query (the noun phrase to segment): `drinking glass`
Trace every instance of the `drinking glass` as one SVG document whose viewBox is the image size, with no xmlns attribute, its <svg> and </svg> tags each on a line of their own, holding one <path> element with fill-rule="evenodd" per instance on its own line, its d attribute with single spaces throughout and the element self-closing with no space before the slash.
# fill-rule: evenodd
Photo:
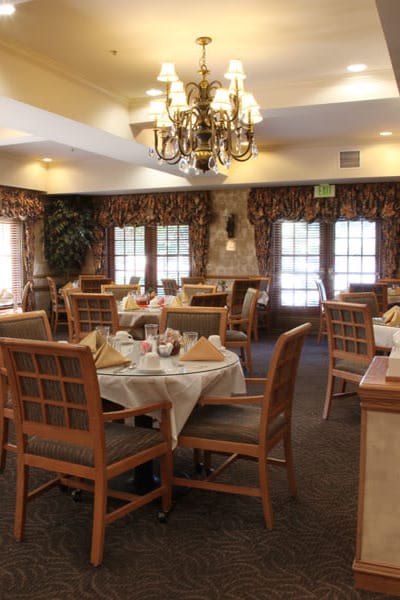
<svg viewBox="0 0 400 600">
<path fill-rule="evenodd" d="M 109 340 L 110 332 L 110 326 L 96 326 L 95 329 L 104 340 L 106 342 L 110 341 Z"/>
<path fill-rule="evenodd" d="M 187 332 L 183 332 L 183 344 L 185 354 L 194 344 L 195 344 L 198 339 L 198 333 L 196 332 L 189 331 Z"/>
<path fill-rule="evenodd" d="M 151 341 L 155 339 L 157 337 L 158 333 L 158 324 L 145 324 L 145 338 L 147 341 Z"/>
</svg>

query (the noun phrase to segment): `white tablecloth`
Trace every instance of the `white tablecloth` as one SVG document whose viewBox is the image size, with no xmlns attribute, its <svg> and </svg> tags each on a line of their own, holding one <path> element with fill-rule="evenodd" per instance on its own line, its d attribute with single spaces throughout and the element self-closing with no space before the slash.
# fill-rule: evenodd
<svg viewBox="0 0 400 600">
<path fill-rule="evenodd" d="M 374 323 L 373 327 L 374 331 L 375 343 L 376 346 L 386 348 L 389 350 L 391 350 L 393 346 L 393 335 L 400 331 L 400 328 L 396 327 L 391 327 L 386 325 Z"/>
<path fill-rule="evenodd" d="M 245 393 L 246 389 L 242 368 L 237 355 L 229 351 L 224 351 L 225 358 L 224 362 L 205 362 L 201 361 L 179 362 L 172 358 L 161 359 L 161 365 L 165 368 L 162 374 L 143 374 L 139 370 L 119 367 L 98 370 L 98 378 L 102 397 L 128 408 L 134 407 L 163 400 L 170 400 L 172 404 L 171 415 L 171 425 L 173 446 L 176 445 L 178 435 L 201 395 L 230 395 L 234 393 Z"/>
</svg>

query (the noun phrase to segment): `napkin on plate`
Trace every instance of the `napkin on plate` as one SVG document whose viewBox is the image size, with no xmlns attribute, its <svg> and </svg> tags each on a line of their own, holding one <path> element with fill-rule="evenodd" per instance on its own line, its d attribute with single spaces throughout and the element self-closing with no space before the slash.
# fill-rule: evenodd
<svg viewBox="0 0 400 600">
<path fill-rule="evenodd" d="M 139 309 L 139 307 L 136 301 L 129 295 L 122 299 L 122 306 L 123 310 L 129 311 L 130 310 L 135 310 Z"/>
<path fill-rule="evenodd" d="M 384 324 L 389 326 L 400 327 L 400 306 L 395 306 L 391 307 L 388 311 L 385 312 L 383 316 L 384 320 Z"/>
<path fill-rule="evenodd" d="M 149 306 L 154 308 L 159 306 L 160 304 L 160 298 L 157 296 L 156 296 L 150 300 L 149 305 Z"/>
<path fill-rule="evenodd" d="M 131 364 L 131 360 L 122 355 L 121 353 L 116 350 L 108 343 L 104 342 L 97 351 L 94 357 L 94 361 L 96 368 L 103 368 L 116 366 L 123 365 L 127 365 Z"/>
<path fill-rule="evenodd" d="M 185 353 L 180 359 L 182 361 L 224 361 L 224 355 L 210 342 L 206 338 L 202 336 L 192 347 L 192 348 Z"/>
<path fill-rule="evenodd" d="M 95 330 L 91 332 L 80 341 L 80 343 L 89 347 L 92 353 L 95 353 L 101 346 L 104 342 L 105 341 L 103 337 L 99 332 Z"/>
</svg>

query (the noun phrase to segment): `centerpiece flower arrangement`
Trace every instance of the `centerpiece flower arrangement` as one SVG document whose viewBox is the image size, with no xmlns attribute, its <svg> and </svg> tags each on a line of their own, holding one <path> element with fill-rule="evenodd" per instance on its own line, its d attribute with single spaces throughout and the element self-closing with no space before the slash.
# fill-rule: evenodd
<svg viewBox="0 0 400 600">
<path fill-rule="evenodd" d="M 170 343 L 172 344 L 172 348 L 171 355 L 175 355 L 179 353 L 182 341 L 182 337 L 179 331 L 169 328 L 167 328 L 164 333 L 159 335 L 158 343 L 164 345 Z"/>
</svg>

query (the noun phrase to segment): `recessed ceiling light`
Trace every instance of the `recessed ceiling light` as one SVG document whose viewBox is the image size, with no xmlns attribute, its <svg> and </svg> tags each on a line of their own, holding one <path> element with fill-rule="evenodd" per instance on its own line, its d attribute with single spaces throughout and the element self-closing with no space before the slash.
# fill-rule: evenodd
<svg viewBox="0 0 400 600">
<path fill-rule="evenodd" d="M 0 5 L 0 15 L 11 15 L 15 13 L 15 6 L 10 2 L 2 2 Z"/>
<path fill-rule="evenodd" d="M 381 136 L 390 136 L 392 135 L 392 131 L 382 131 L 378 134 Z"/>
<path fill-rule="evenodd" d="M 146 95 L 153 97 L 159 96 L 163 95 L 163 91 L 162 91 L 158 89 L 152 88 L 146 91 Z"/>
<path fill-rule="evenodd" d="M 53 159 L 49 157 L 46 157 L 41 160 L 44 162 L 49 163 L 53 161 Z"/>
<path fill-rule="evenodd" d="M 358 64 L 352 64 L 348 66 L 347 65 L 347 70 L 351 72 L 361 72 L 367 69 L 367 67 L 366 65 L 361 63 L 356 63 Z"/>
</svg>

